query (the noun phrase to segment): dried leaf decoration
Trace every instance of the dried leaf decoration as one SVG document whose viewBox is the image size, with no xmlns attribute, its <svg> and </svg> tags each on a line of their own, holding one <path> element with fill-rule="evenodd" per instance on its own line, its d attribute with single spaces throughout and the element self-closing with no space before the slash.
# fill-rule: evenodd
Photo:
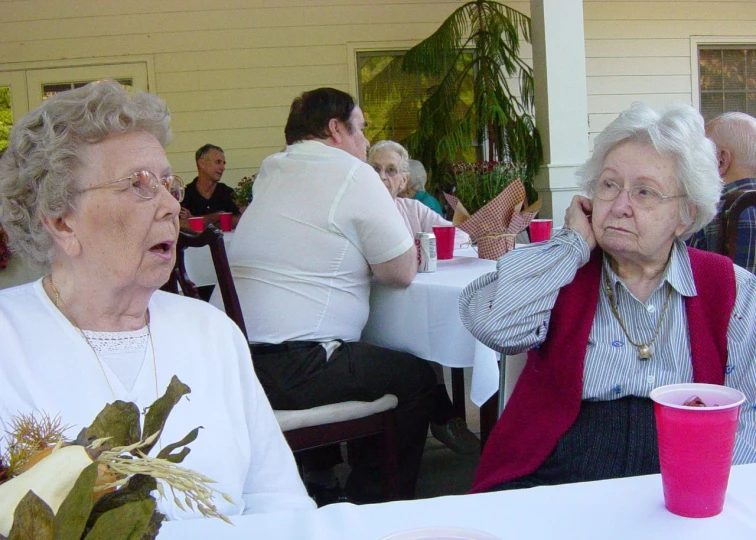
<svg viewBox="0 0 756 540">
<path fill-rule="evenodd" d="M 186 445 L 197 439 L 199 427 L 192 430 L 178 442 L 165 445 L 155 458 L 147 455 L 156 443 L 174 406 L 192 390 L 174 375 L 165 393 L 146 410 L 143 431 L 140 427 L 140 412 L 135 404 L 119 401 L 106 405 L 88 428 L 84 428 L 74 443 L 59 440 L 54 447 L 38 448 L 53 457 L 67 455 L 69 450 L 82 456 L 81 466 L 69 468 L 69 484 L 52 484 L 62 498 L 69 488 L 63 501 L 49 504 L 29 490 L 13 511 L 13 521 L 7 540 L 78 540 L 121 539 L 154 540 L 165 517 L 156 510 L 155 491 L 172 498 L 181 507 L 187 506 L 207 516 L 217 517 L 228 522 L 227 518 L 219 513 L 213 503 L 213 496 L 218 492 L 209 486 L 214 480 L 178 465 L 190 451 Z M 36 464 L 28 470 L 38 472 L 38 484 L 31 481 L 35 476 L 26 477 L 30 486 L 48 485 L 56 479 Z M 22 427 L 23 437 L 29 436 L 29 426 L 46 426 L 45 422 L 30 422 L 27 417 L 15 425 Z M 8 432 L 8 441 L 17 440 L 17 434 Z M 86 453 L 74 449 L 83 446 Z M 56 516 L 51 506 L 59 508 Z M 45 464 L 47 457 L 38 462 Z"/>
<path fill-rule="evenodd" d="M 29 491 L 19 503 L 14 512 L 14 523 L 8 536 L 8 540 L 54 540 L 54 516 L 50 507 L 32 491 Z"/>
</svg>

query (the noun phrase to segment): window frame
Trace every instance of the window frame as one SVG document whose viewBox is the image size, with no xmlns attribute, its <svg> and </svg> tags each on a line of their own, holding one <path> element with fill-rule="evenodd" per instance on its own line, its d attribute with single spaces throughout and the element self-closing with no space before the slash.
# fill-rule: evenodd
<svg viewBox="0 0 756 540">
<path fill-rule="evenodd" d="M 734 48 L 743 47 L 756 49 L 756 35 L 751 36 L 691 36 L 690 41 L 691 81 L 691 103 L 694 108 L 700 112 L 701 108 L 701 100 L 699 56 L 699 50 L 702 48 L 725 48 L 732 47 Z"/>
</svg>

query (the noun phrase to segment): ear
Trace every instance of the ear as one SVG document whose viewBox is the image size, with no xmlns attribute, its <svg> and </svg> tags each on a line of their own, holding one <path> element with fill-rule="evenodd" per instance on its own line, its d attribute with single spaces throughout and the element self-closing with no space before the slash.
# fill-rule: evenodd
<svg viewBox="0 0 756 540">
<path fill-rule="evenodd" d="M 75 257 L 81 254 L 82 249 L 81 244 L 75 232 L 75 225 L 69 216 L 56 218 L 42 218 L 41 222 L 53 239 L 57 247 L 70 257 Z"/>
<path fill-rule="evenodd" d="M 729 169 L 732 163 L 732 155 L 730 151 L 726 149 L 718 149 L 717 157 L 718 161 L 718 169 L 720 177 L 724 177 Z"/>
<path fill-rule="evenodd" d="M 675 230 L 675 237 L 682 235 L 695 220 L 697 216 L 698 208 L 692 203 L 688 203 L 688 212 L 691 218 L 691 223 L 686 223 L 681 221 L 678 225 Z"/>
<path fill-rule="evenodd" d="M 341 144 L 342 140 L 341 127 L 339 120 L 337 118 L 333 118 L 329 120 L 327 127 L 330 136 L 336 144 Z"/>
<path fill-rule="evenodd" d="M 409 174 L 406 173 L 402 175 L 402 181 L 399 186 L 398 193 L 402 193 L 407 189 L 409 182 Z"/>
</svg>

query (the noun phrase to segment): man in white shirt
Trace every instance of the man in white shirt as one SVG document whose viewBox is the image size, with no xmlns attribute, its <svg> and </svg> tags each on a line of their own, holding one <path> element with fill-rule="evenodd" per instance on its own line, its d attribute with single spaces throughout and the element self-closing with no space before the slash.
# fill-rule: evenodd
<svg viewBox="0 0 756 540">
<path fill-rule="evenodd" d="M 380 178 L 365 161 L 368 142 L 363 133 L 366 124 L 362 113 L 348 94 L 328 87 L 304 93 L 293 101 L 285 130 L 287 149 L 265 159 L 255 182 L 253 202 L 238 225 L 229 258 L 252 347 L 255 369 L 274 409 L 299 409 L 348 400 L 374 400 L 389 392 L 399 399 L 396 415 L 401 497 L 411 499 L 427 433 L 430 398 L 436 382 L 430 365 L 414 356 L 358 342 L 369 312 L 370 277 L 402 287 L 410 284 L 417 270 L 417 256 L 413 240 Z M 344 489 L 356 502 L 373 502 L 380 491 L 381 464 L 376 452 L 378 444 L 350 446 L 351 474 Z M 310 484 L 329 485 L 331 467 L 341 460 L 337 450 L 310 460 L 312 470 L 306 479 Z"/>
</svg>

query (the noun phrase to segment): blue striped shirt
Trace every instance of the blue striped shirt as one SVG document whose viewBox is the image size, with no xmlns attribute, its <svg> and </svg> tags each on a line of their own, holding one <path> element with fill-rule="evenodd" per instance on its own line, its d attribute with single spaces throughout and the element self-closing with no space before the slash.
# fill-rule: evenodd
<svg viewBox="0 0 756 540">
<path fill-rule="evenodd" d="M 751 207 L 744 210 L 740 217 L 738 224 L 738 233 L 736 245 L 735 263 L 756 275 L 756 208 Z M 686 243 L 692 247 L 712 252 L 717 252 L 719 240 L 720 220 L 719 213 L 706 227 L 692 236 Z M 756 189 L 756 178 L 746 178 L 729 183 L 724 186 L 720 202 L 720 210 L 726 196 L 737 189 L 746 189 L 751 190 Z"/>
<path fill-rule="evenodd" d="M 687 251 L 683 242 L 678 241 L 674 244 L 669 265 L 657 288 L 645 303 L 635 298 L 613 271 L 605 257 L 602 276 L 608 275 L 614 291 L 618 311 L 634 343 L 646 343 L 651 340 L 664 305 L 668 288 L 672 288 L 669 307 L 654 344 L 653 356 L 649 361 L 639 362 L 637 348 L 630 343 L 612 313 L 604 287 L 600 287 L 598 305 L 585 356 L 583 396 L 584 400 L 612 400 L 632 395 L 646 398 L 654 387 L 693 381 L 692 364 L 683 296 L 694 296 L 696 292 Z M 578 269 L 589 260 L 588 244 L 574 231 L 566 229 L 555 233 L 551 241 L 531 245 L 511 251 L 498 260 L 496 272 L 481 277 L 466 287 L 460 298 L 460 314 L 463 323 L 476 338 L 488 346 L 506 354 L 518 354 L 544 342 L 548 331 L 551 311 L 561 288 L 572 281 Z M 756 324 L 756 276 L 735 265 L 737 298 L 728 329 L 728 361 L 724 384 L 738 389 L 746 395 L 746 402 L 742 405 L 733 463 L 756 463 L 756 333 L 752 331 Z"/>
</svg>

